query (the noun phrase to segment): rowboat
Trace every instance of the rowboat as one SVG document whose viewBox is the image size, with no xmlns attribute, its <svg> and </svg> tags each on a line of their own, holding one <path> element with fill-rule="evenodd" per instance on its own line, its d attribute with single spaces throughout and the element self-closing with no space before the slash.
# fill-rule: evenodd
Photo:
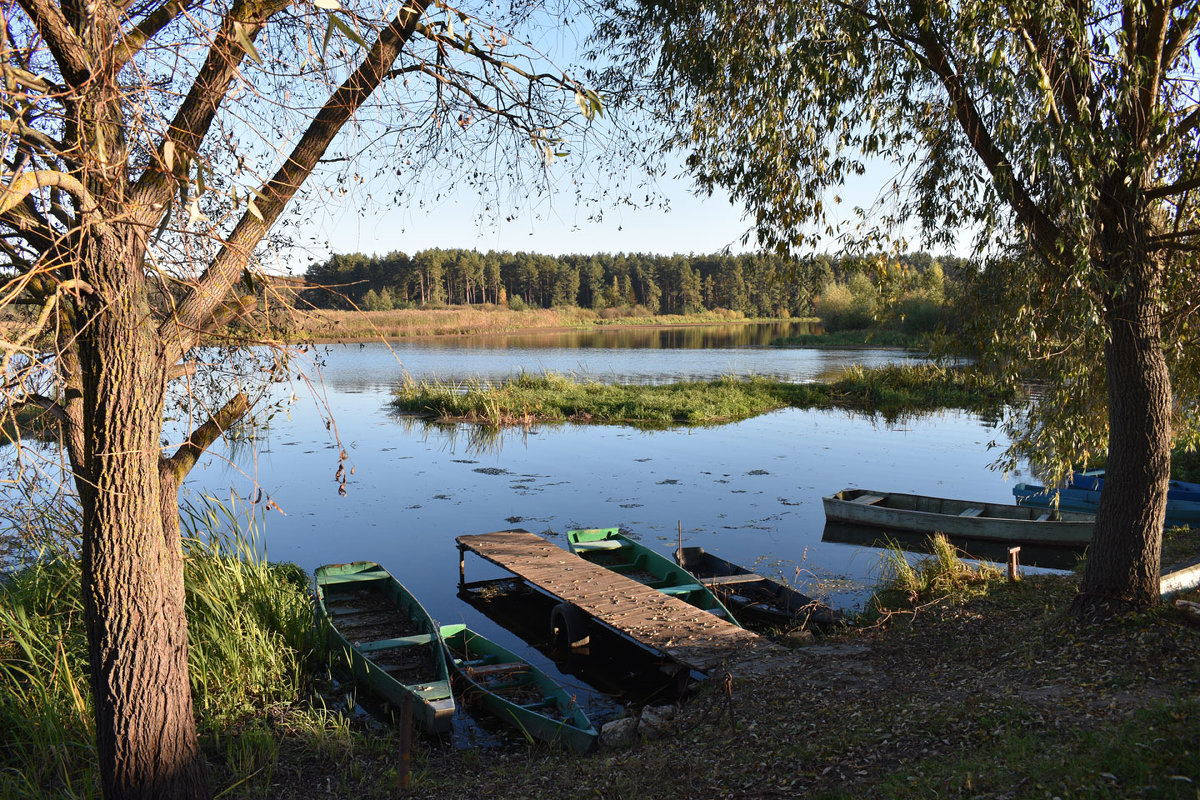
<svg viewBox="0 0 1200 800">
<path fill-rule="evenodd" d="M 674 551 L 674 560 L 716 594 L 726 607 L 741 619 L 775 625 L 795 624 L 831 627 L 844 624 L 845 620 L 841 614 L 783 583 L 756 573 L 742 566 L 705 551 L 703 547 L 681 547 Z"/>
<path fill-rule="evenodd" d="M 1105 470 L 1074 471 L 1068 483 L 1071 487 L 1094 491 L 1102 491 L 1105 480 Z M 1200 483 L 1188 482 L 1173 479 L 1168 481 L 1168 500 L 1179 500 L 1189 502 L 1200 502 Z"/>
<path fill-rule="evenodd" d="M 979 540 L 1061 546 L 1085 547 L 1091 540 L 1094 515 L 1024 506 L 970 501 L 860 489 L 847 489 L 822 498 L 827 520 L 852 524 L 923 533 L 941 532 L 947 535 Z"/>
<path fill-rule="evenodd" d="M 1013 493 L 1019 505 L 1041 508 L 1050 508 L 1056 505 L 1062 509 L 1085 512 L 1094 514 L 1099 506 L 1101 491 L 1081 487 L 1074 484 L 1061 489 L 1048 489 L 1042 485 L 1019 483 L 1014 486 Z M 1167 499 L 1165 525 L 1169 527 L 1174 526 L 1200 526 L 1200 495 L 1193 501 L 1178 499 L 1179 494 L 1174 495 L 1169 491 Z M 1103 485 L 1102 478 L 1098 484 Z"/>
<path fill-rule="evenodd" d="M 466 687 L 465 696 L 478 702 L 500 720 L 515 727 L 528 738 L 566 746 L 579 753 L 588 752 L 597 746 L 599 734 L 577 702 L 556 682 L 542 671 L 517 655 L 461 624 L 441 626 L 441 633 L 454 670 Z"/>
<path fill-rule="evenodd" d="M 414 721 L 425 730 L 434 733 L 448 733 L 455 707 L 443 644 L 438 626 L 414 596 L 384 568 L 372 561 L 321 566 L 315 572 L 317 608 L 327 630 L 331 649 L 344 655 L 355 677 L 386 701 L 398 707 L 411 697 Z"/>
<path fill-rule="evenodd" d="M 735 625 L 741 626 L 714 593 L 694 576 L 668 558 L 621 534 L 617 528 L 569 530 L 566 536 L 571 552 L 589 561 L 623 575 L 668 595 L 676 597 L 699 608 L 724 618 Z"/>
</svg>

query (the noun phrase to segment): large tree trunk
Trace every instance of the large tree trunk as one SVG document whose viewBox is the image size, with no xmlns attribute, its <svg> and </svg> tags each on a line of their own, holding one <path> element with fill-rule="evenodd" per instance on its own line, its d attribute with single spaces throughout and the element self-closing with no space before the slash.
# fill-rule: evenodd
<svg viewBox="0 0 1200 800">
<path fill-rule="evenodd" d="M 1109 448 L 1106 478 L 1081 587 L 1072 609 L 1080 616 L 1100 619 L 1133 608 L 1143 608 L 1159 603 L 1161 545 L 1169 477 L 1172 440 L 1172 398 L 1169 374 L 1162 348 L 1159 312 L 1156 302 L 1159 271 L 1151 258 L 1115 271 L 1124 274 L 1129 290 L 1108 305 L 1109 340 L 1105 348 L 1109 413 Z"/>
<path fill-rule="evenodd" d="M 156 348 L 145 295 L 137 290 L 136 261 L 110 247 L 95 263 L 96 309 L 80 335 L 79 350 L 83 376 L 83 411 L 86 447 L 78 483 L 83 514 L 83 581 L 99 759 L 105 798 L 208 798 L 206 766 L 197 740 L 187 666 L 188 647 L 175 479 L 159 477 L 165 372 L 160 351 Z"/>
</svg>

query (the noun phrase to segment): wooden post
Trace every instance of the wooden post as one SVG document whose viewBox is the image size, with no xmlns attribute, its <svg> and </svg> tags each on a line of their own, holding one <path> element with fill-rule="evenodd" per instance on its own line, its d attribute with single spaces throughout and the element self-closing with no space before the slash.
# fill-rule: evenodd
<svg viewBox="0 0 1200 800">
<path fill-rule="evenodd" d="M 683 547 L 682 540 L 682 522 L 680 519 L 678 522 L 678 549 L 680 561 L 682 565 L 683 556 L 682 551 Z"/>
<path fill-rule="evenodd" d="M 458 545 L 459 557 L 459 587 L 462 588 L 465 584 L 465 557 L 466 547 L 461 544 Z"/>
<path fill-rule="evenodd" d="M 1018 571 L 1019 563 L 1019 553 L 1021 548 L 1018 546 L 1008 548 L 1008 577 L 1010 581 L 1015 582 L 1020 580 L 1020 576 Z"/>
<path fill-rule="evenodd" d="M 411 694 L 405 693 L 401 706 L 399 738 L 399 764 L 398 768 L 399 788 L 402 792 L 406 792 L 410 787 L 411 769 L 410 758 L 413 718 L 413 700 Z"/>
</svg>

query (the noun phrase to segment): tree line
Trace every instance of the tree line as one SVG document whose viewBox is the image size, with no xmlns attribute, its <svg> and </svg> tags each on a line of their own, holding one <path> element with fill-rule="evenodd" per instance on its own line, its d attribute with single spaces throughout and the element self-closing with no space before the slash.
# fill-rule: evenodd
<svg viewBox="0 0 1200 800">
<path fill-rule="evenodd" d="M 796 259 L 767 253 L 686 255 L 663 255 L 640 253 L 547 255 L 523 252 L 428 249 L 410 256 L 398 250 L 384 255 L 338 254 L 307 269 L 304 300 L 319 308 L 378 310 L 449 305 L 496 304 L 512 308 L 574 306 L 598 310 L 641 307 L 651 314 L 684 314 L 724 308 L 750 316 L 785 317 L 810 316 L 820 311 L 821 297 L 844 297 L 851 286 L 857 301 L 853 309 L 873 319 L 917 293 L 942 305 L 962 282 L 970 262 L 955 256 L 935 256 L 922 252 L 898 255 L 836 256 L 825 254 Z"/>
</svg>

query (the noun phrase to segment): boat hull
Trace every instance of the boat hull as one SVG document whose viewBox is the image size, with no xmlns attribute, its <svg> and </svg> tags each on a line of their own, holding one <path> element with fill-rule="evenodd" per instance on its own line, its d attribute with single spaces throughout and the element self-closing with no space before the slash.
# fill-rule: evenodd
<svg viewBox="0 0 1200 800">
<path fill-rule="evenodd" d="M 1095 513 L 1099 506 L 1101 491 L 1072 485 L 1062 489 L 1049 489 L 1040 485 L 1019 483 L 1014 487 L 1013 493 L 1019 505 L 1043 508 L 1052 508 L 1057 504 L 1057 508 L 1090 513 Z M 1165 523 L 1166 527 L 1183 526 L 1200 527 L 1200 501 L 1189 501 L 1174 498 L 1169 492 L 1167 501 Z"/>
<path fill-rule="evenodd" d="M 442 626 L 441 631 L 450 662 L 466 689 L 466 696 L 476 700 L 498 719 L 514 727 L 528 737 L 585 753 L 597 748 L 599 735 L 582 709 L 558 683 L 524 659 L 462 624 Z"/>
<path fill-rule="evenodd" d="M 1055 546 L 1084 547 L 1091 541 L 1094 516 L 1087 514 L 1023 506 L 969 501 L 859 489 L 848 489 L 822 498 L 827 520 L 902 531 L 932 534 L 938 532 L 954 537 L 1019 544 L 1026 543 Z"/>
<path fill-rule="evenodd" d="M 715 593 L 724 605 L 745 621 L 751 621 L 772 625 L 791 625 L 832 627 L 845 623 L 842 615 L 820 602 L 781 582 L 753 572 L 747 568 L 705 551 L 702 547 L 684 547 L 674 550 L 675 561 Z"/>
<path fill-rule="evenodd" d="M 449 733 L 455 706 L 439 627 L 411 593 L 382 567 L 373 561 L 321 566 L 315 572 L 318 614 L 324 625 L 331 649 L 344 657 L 357 681 L 394 706 L 401 707 L 408 697 L 412 700 L 413 722 L 430 733 Z"/>
</svg>

